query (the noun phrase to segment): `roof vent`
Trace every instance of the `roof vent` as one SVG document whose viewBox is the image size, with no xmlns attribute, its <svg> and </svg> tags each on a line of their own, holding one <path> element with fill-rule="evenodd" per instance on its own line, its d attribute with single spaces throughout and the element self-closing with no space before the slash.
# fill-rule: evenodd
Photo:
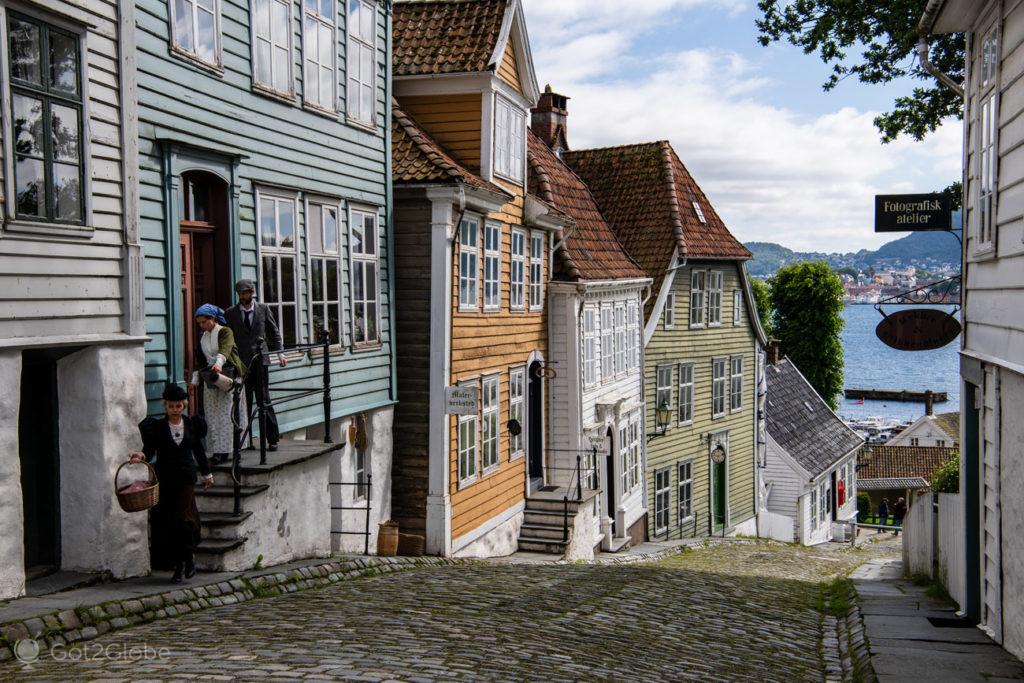
<svg viewBox="0 0 1024 683">
<path fill-rule="evenodd" d="M 811 412 L 815 412 L 813 407 L 809 402 L 805 400 L 803 403 L 807 409 Z"/>
</svg>

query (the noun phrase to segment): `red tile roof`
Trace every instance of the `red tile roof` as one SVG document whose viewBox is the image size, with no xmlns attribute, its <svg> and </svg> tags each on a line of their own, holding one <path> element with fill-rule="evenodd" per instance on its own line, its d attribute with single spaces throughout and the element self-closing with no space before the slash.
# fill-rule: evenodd
<svg viewBox="0 0 1024 683">
<path fill-rule="evenodd" d="M 627 252 L 654 280 L 655 292 L 661 286 L 673 251 L 677 246 L 681 256 L 693 259 L 715 259 L 748 260 L 752 255 L 730 232 L 668 142 L 663 141 L 608 148 L 564 152 L 563 159 L 588 185 L 601 211 Z M 700 206 L 707 222 L 701 223 L 693 207 L 694 201 Z"/>
<path fill-rule="evenodd" d="M 395 76 L 481 72 L 489 70 L 491 58 L 495 50 L 510 0 L 400 0 L 394 3 L 393 28 L 393 59 Z"/>
<path fill-rule="evenodd" d="M 858 459 L 859 466 L 857 474 L 858 480 L 865 480 L 921 477 L 930 481 L 937 470 L 951 458 L 957 451 L 952 448 L 888 446 L 873 446 L 870 454 L 862 453 Z"/>
<path fill-rule="evenodd" d="M 497 186 L 484 180 L 464 167 L 455 160 L 409 115 L 401 109 L 397 102 L 392 102 L 392 133 L 393 181 L 397 184 L 460 182 L 473 187 L 505 195 L 510 194 Z"/>
<path fill-rule="evenodd" d="M 560 279 L 579 281 L 591 281 L 646 278 L 647 274 L 626 254 L 600 212 L 588 188 L 578 176 L 561 161 L 537 135 L 530 131 L 528 135 L 529 190 L 572 219 L 575 225 L 567 230 L 563 247 L 559 249 L 555 275 Z"/>
</svg>

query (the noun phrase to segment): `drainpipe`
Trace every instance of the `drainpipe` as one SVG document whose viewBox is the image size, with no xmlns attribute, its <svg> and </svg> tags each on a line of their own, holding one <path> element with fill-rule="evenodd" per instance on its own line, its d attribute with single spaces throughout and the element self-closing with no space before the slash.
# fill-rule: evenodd
<svg viewBox="0 0 1024 683">
<path fill-rule="evenodd" d="M 964 98 L 964 87 L 954 79 L 930 62 L 929 55 L 929 44 L 927 35 L 922 35 L 917 45 L 917 52 L 920 64 L 923 69 L 956 94 L 959 98 Z M 929 3 L 929 8 L 931 8 L 934 3 Z"/>
<path fill-rule="evenodd" d="M 392 169 L 393 164 L 391 147 L 392 143 L 391 107 L 392 97 L 392 35 L 392 7 L 390 2 L 385 4 L 388 29 L 387 33 L 386 66 L 385 93 L 384 151 L 385 159 L 385 198 L 387 217 L 386 225 L 387 229 L 386 243 L 389 261 L 388 274 L 389 302 L 389 316 L 390 375 L 391 379 L 389 393 L 392 403 L 397 402 L 398 397 L 397 390 L 396 309 L 394 298 L 396 286 L 395 249 L 394 199 Z"/>
</svg>

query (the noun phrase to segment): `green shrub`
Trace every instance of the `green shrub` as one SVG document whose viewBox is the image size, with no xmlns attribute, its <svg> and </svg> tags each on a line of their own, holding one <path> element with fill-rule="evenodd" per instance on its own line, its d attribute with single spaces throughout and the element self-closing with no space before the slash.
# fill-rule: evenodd
<svg viewBox="0 0 1024 683">
<path fill-rule="evenodd" d="M 864 521 L 872 514 L 871 506 L 871 501 L 869 495 L 863 492 L 859 492 L 857 496 L 857 501 L 858 519 Z"/>
<path fill-rule="evenodd" d="M 936 471 L 932 478 L 931 483 L 933 492 L 938 493 L 959 493 L 960 454 L 957 452 L 943 465 Z"/>
</svg>

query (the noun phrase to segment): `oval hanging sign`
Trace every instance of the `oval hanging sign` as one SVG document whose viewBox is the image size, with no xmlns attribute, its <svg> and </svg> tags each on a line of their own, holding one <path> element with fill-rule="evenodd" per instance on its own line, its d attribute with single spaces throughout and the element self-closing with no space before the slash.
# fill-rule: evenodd
<svg viewBox="0 0 1024 683">
<path fill-rule="evenodd" d="M 881 341 L 894 349 L 906 351 L 923 351 L 939 349 L 954 341 L 961 332 L 961 326 L 958 320 L 944 311 L 932 309 L 911 309 L 896 312 L 885 317 L 876 327 L 876 334 Z"/>
</svg>

